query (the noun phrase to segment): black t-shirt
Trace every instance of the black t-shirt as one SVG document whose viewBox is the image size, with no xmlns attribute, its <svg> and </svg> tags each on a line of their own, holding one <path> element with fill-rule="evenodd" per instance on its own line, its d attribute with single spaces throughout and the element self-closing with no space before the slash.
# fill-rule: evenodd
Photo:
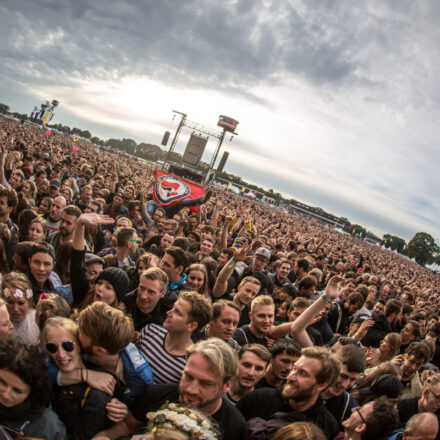
<svg viewBox="0 0 440 440">
<path fill-rule="evenodd" d="M 136 400 L 132 410 L 133 417 L 139 421 L 146 422 L 146 414 L 151 411 L 157 411 L 166 401 L 179 403 L 179 384 L 159 384 L 152 385 L 147 389 L 145 393 Z M 223 434 L 224 440 L 242 440 L 242 432 L 244 424 L 244 420 L 242 415 L 226 397 L 222 397 L 222 404 L 218 411 L 211 416 L 217 421 Z"/>
<path fill-rule="evenodd" d="M 250 324 L 250 317 L 249 315 L 250 311 L 250 307 L 249 305 L 245 305 L 245 306 L 240 312 L 240 316 L 239 321 L 237 326 L 238 328 L 244 326 L 248 324 Z"/>
<path fill-rule="evenodd" d="M 135 331 L 139 331 L 148 324 L 152 324 L 162 325 L 166 317 L 166 311 L 162 310 L 160 300 L 156 306 L 150 314 L 143 314 L 140 310 L 136 305 L 137 293 L 137 288 L 135 290 L 127 294 L 123 300 L 123 301 L 126 306 L 127 310 L 127 314 L 131 316 L 133 320 L 134 324 Z"/>
<path fill-rule="evenodd" d="M 266 347 L 267 347 L 267 341 L 265 337 L 260 338 L 256 336 L 250 331 L 249 326 L 250 325 L 246 325 L 244 326 L 239 328 L 238 327 L 233 336 L 233 339 L 237 341 L 240 346 L 242 346 L 248 344 L 255 343 L 260 344 Z"/>
<path fill-rule="evenodd" d="M 406 399 L 399 401 L 397 407 L 399 415 L 400 423 L 401 427 L 405 427 L 406 423 L 411 417 L 419 412 L 418 403 L 419 398 L 409 398 L 411 399 Z"/>
<path fill-rule="evenodd" d="M 277 388 L 277 387 L 270 385 L 267 381 L 263 375 L 263 378 L 255 385 L 255 389 L 264 388 Z"/>
<path fill-rule="evenodd" d="M 246 420 L 259 417 L 265 420 L 273 419 L 274 413 L 287 413 L 282 417 L 291 423 L 297 421 L 309 421 L 314 423 L 320 427 L 330 440 L 334 439 L 339 432 L 339 428 L 337 422 L 331 414 L 325 407 L 321 398 L 316 401 L 315 405 L 303 412 L 294 411 L 287 400 L 282 397 L 282 387 L 277 388 L 261 388 L 253 391 L 245 396 L 238 402 L 236 406 L 241 412 Z"/>
</svg>

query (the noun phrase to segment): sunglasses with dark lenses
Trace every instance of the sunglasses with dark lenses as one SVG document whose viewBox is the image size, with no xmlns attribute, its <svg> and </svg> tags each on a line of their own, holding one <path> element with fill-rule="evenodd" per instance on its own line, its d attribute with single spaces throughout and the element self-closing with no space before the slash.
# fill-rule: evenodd
<svg viewBox="0 0 440 440">
<path fill-rule="evenodd" d="M 52 354 L 56 354 L 58 350 L 59 346 L 57 344 L 51 343 L 46 343 L 45 347 L 48 353 Z M 70 341 L 66 341 L 61 343 L 61 346 L 65 352 L 72 352 L 74 349 L 74 343 Z"/>
</svg>

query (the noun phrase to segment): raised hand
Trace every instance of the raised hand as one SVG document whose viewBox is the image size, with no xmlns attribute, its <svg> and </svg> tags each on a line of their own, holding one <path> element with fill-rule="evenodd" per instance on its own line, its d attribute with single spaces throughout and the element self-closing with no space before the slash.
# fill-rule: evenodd
<svg viewBox="0 0 440 440">
<path fill-rule="evenodd" d="M 107 215 L 101 215 L 93 213 L 84 213 L 79 217 L 79 221 L 83 224 L 89 226 L 96 226 L 102 224 L 107 225 L 112 224 L 114 223 L 114 219 L 113 219 Z"/>
<path fill-rule="evenodd" d="M 334 275 L 329 281 L 325 289 L 324 296 L 332 300 L 338 298 L 339 294 L 339 283 L 344 279 L 340 276 L 338 275 Z"/>
<path fill-rule="evenodd" d="M 251 244 L 248 244 L 239 249 L 236 249 L 234 253 L 234 257 L 233 257 L 235 261 L 245 261 L 247 257 L 247 254 L 251 247 Z"/>
</svg>

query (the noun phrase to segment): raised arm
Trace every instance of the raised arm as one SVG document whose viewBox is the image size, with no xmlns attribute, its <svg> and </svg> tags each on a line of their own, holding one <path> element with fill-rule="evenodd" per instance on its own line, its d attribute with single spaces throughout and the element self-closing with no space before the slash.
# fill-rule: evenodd
<svg viewBox="0 0 440 440">
<path fill-rule="evenodd" d="M 6 183 L 4 171 L 5 163 L 5 158 L 7 154 L 6 141 L 7 140 L 4 140 L 0 141 L 0 181 L 1 185 Z"/>
<path fill-rule="evenodd" d="M 216 299 L 221 297 L 225 294 L 228 285 L 228 281 L 232 274 L 234 270 L 236 261 L 237 262 L 246 260 L 246 255 L 250 248 L 250 244 L 240 249 L 238 249 L 234 252 L 234 256 L 226 263 L 220 272 L 218 276 L 215 284 L 213 290 L 213 295 Z"/>
<path fill-rule="evenodd" d="M 343 277 L 335 276 L 329 280 L 324 293 L 320 298 L 313 303 L 293 322 L 290 333 L 293 339 L 302 347 L 312 346 L 313 344 L 306 331 L 307 327 L 311 325 L 313 320 L 319 312 L 325 308 L 326 301 L 333 301 L 338 297 L 339 293 L 338 286 Z"/>
<path fill-rule="evenodd" d="M 85 250 L 85 240 L 84 238 L 85 226 L 97 226 L 100 224 L 108 225 L 114 223 L 114 219 L 106 215 L 100 215 L 92 213 L 86 213 L 80 215 L 75 226 L 73 234 L 72 244 L 72 248 L 76 250 Z"/>
</svg>

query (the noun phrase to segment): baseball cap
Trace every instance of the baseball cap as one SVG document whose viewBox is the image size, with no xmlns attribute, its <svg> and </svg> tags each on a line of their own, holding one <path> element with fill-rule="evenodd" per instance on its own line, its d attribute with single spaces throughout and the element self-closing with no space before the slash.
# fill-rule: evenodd
<svg viewBox="0 0 440 440">
<path fill-rule="evenodd" d="M 261 247 L 259 248 L 258 248 L 255 254 L 256 255 L 261 256 L 265 258 L 269 261 L 271 256 L 271 253 L 267 248 Z"/>
<path fill-rule="evenodd" d="M 54 179 L 50 181 L 50 187 L 53 187 L 59 189 L 61 185 L 59 180 L 58 179 Z"/>
<path fill-rule="evenodd" d="M 103 265 L 104 265 L 104 259 L 95 254 L 88 252 L 85 255 L 85 264 L 87 265 L 95 263 L 99 263 Z"/>
</svg>

